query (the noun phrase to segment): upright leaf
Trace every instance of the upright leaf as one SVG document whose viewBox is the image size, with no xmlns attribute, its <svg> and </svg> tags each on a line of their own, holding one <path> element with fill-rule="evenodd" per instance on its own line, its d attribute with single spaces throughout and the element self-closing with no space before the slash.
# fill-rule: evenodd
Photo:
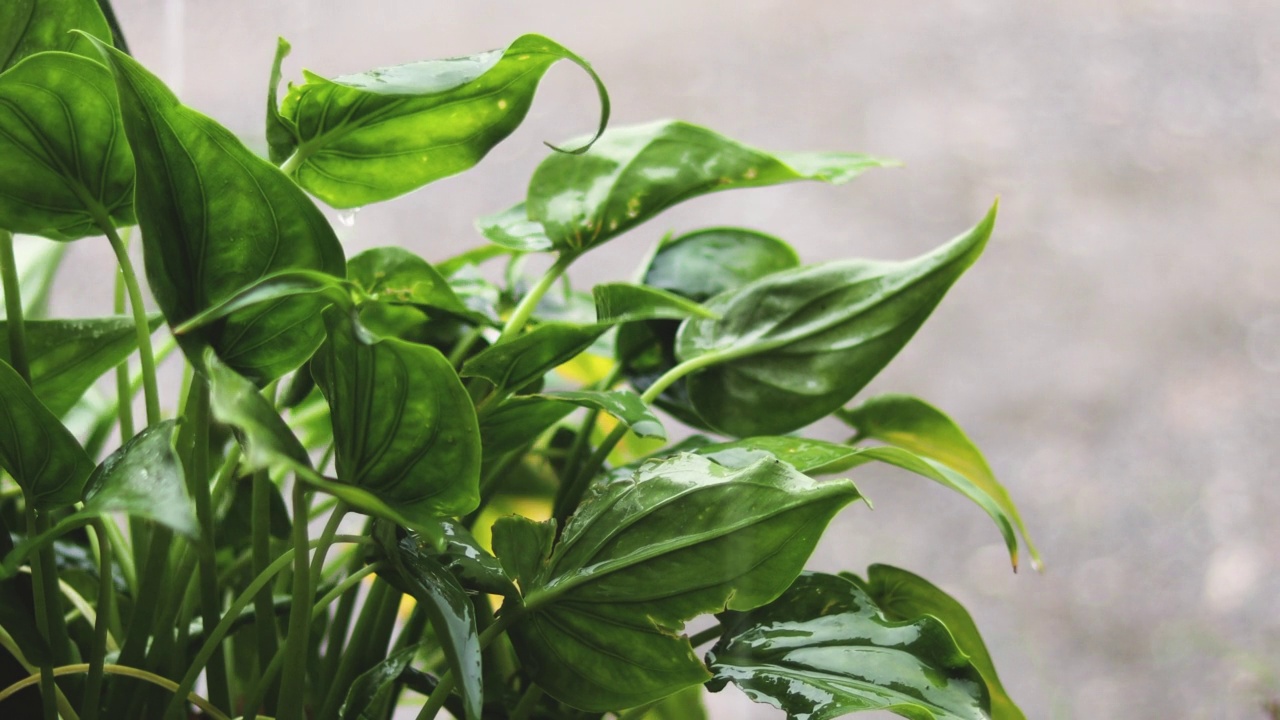
<svg viewBox="0 0 1280 720">
<path fill-rule="evenodd" d="M 84 37 L 68 33 L 77 29 L 104 40 L 110 40 L 112 36 L 106 20 L 95 0 L 5 0 L 0 6 L 0 72 L 8 69 L 26 57 L 44 51 L 65 51 L 94 56 L 93 49 Z"/>
<path fill-rule="evenodd" d="M 6 170 L 0 174 L 0 228 L 64 241 L 103 233 L 106 227 L 133 223 L 134 161 L 125 138 L 115 87 L 110 72 L 95 60 L 63 52 L 43 52 L 24 59 L 0 75 L 0 166 Z"/>
<path fill-rule="evenodd" d="M 983 678 L 940 621 L 928 616 L 913 618 L 913 622 L 889 622 L 868 595 L 849 579 L 833 575 L 805 573 L 780 598 L 766 606 L 744 613 L 726 613 L 722 618 L 724 633 L 708 656 L 716 690 L 731 681 L 753 699 L 786 710 L 790 719 L 827 720 L 863 710 L 887 710 L 914 720 L 988 720 L 989 698 Z"/>
<path fill-rule="evenodd" d="M 957 645 L 983 677 L 991 698 L 991 720 L 1025 720 L 1025 716 L 1008 695 L 1000 681 L 989 653 L 976 625 L 965 608 L 953 598 L 926 580 L 905 570 L 885 565 L 873 565 L 868 569 L 867 582 L 862 587 L 874 600 L 886 618 L 892 621 L 913 621 L 924 616 L 931 616 L 941 621 L 949 630 Z"/>
<path fill-rule="evenodd" d="M 768 153 L 748 147 L 707 129 L 679 121 L 665 120 L 642 125 L 610 129 L 583 155 L 552 154 L 541 163 L 531 179 L 526 205 L 527 219 L 541 224 L 552 245 L 564 252 L 580 253 L 624 232 L 673 205 L 696 196 L 727 189 L 765 186 L 800 180 L 818 180 L 834 184 L 845 183 L 866 169 L 888 165 L 888 161 L 852 153 Z"/>
<path fill-rule="evenodd" d="M 313 270 L 340 277 L 346 272 L 342 249 L 324 217 L 306 195 L 278 170 L 246 148 L 232 133 L 211 119 L 183 105 L 156 77 L 123 53 L 100 44 L 99 49 L 114 74 L 124 117 L 124 125 L 139 171 L 135 206 L 143 233 L 145 262 L 151 290 L 170 324 L 175 326 L 218 304 L 259 279 L 288 270 Z M 303 294 L 240 310 L 179 340 L 194 365 L 202 361 L 202 346 L 209 345 L 238 373 L 262 385 L 301 365 L 324 340 L 320 311 L 329 301 L 321 295 Z"/>
<path fill-rule="evenodd" d="M 330 406 L 334 432 L 338 480 L 374 494 L 406 516 L 428 523 L 436 518 L 464 514 L 474 509 L 479 501 L 480 442 L 478 425 L 472 401 L 449 362 L 437 349 L 391 338 L 379 340 L 371 337 L 355 324 L 350 315 L 332 309 L 325 314 L 329 339 L 312 360 L 311 371 Z"/>
<path fill-rule="evenodd" d="M 84 510 L 98 514 L 121 513 L 158 522 L 192 539 L 199 536 L 195 505 L 188 493 L 181 462 L 171 442 L 177 422 L 170 420 L 146 428 L 128 441 L 93 471 L 84 488 Z"/>
<path fill-rule="evenodd" d="M 917 398 L 903 395 L 888 394 L 871 398 L 856 408 L 840 410 L 835 414 L 856 429 L 860 437 L 879 440 L 937 462 L 958 472 L 987 494 L 1013 520 L 1026 544 L 1034 566 L 1041 566 L 1039 555 L 1008 492 L 996 478 L 979 449 L 953 420 L 939 409 Z"/>
<path fill-rule="evenodd" d="M 569 521 L 549 557 L 529 537 L 538 526 L 526 521 L 509 521 L 501 532 L 495 526 L 495 549 L 509 571 L 520 579 L 526 615 L 512 626 L 509 635 L 529 675 L 552 696 L 580 709 L 597 711 L 642 705 L 709 678 L 681 632 L 684 622 L 702 613 L 756 608 L 780 595 L 798 574 L 832 515 L 859 495 L 848 481 L 817 483 L 772 458 L 740 470 L 729 470 L 697 456 L 682 455 L 644 465 L 633 477 L 599 486 Z"/>
<path fill-rule="evenodd" d="M 85 482 L 94 468 L 94 464 L 76 439 L 40 401 L 23 379 L 7 362 L 0 361 L 0 467 L 12 476 L 30 502 L 38 509 L 56 509 L 79 501 Z"/>
<path fill-rule="evenodd" d="M 422 648 L 418 645 L 412 645 L 394 653 L 357 677 L 352 683 L 339 711 L 339 720 L 375 720 L 377 709 L 394 689 L 395 684 L 410 665 L 415 656 Z"/>
<path fill-rule="evenodd" d="M 393 198 L 476 165 L 488 151 L 514 131 L 527 113 L 542 75 L 556 62 L 566 58 L 585 70 L 595 82 L 602 106 L 598 133 L 604 129 L 609 116 L 609 101 L 604 86 L 589 64 L 561 45 L 539 35 L 523 35 L 505 49 L 468 56 L 376 69 L 360 74 L 327 79 L 304 70 L 305 83 L 291 87 L 280 109 L 281 125 L 296 133 L 296 150 L 286 166 L 293 169 L 301 185 L 333 207 L 350 208 Z M 276 153 L 285 145 L 276 139 Z"/>
<path fill-rule="evenodd" d="M 25 322 L 28 355 L 35 394 L 55 416 L 64 417 L 98 378 L 127 359 L 137 346 L 137 333 L 132 320 L 124 317 L 71 320 L 29 320 Z M 0 343 L 0 359 L 10 362 L 8 344 Z M 161 323 L 162 317 L 157 314 L 149 317 L 153 329 Z M 6 337 L 8 322 L 0 320 L 0 337 Z"/>
<path fill-rule="evenodd" d="M 697 358 L 710 367 L 687 377 L 690 401 L 698 414 L 712 427 L 732 436 L 743 436 L 786 433 L 813 422 L 836 410 L 866 385 L 913 336 L 950 287 L 981 253 L 994 226 L 995 206 L 979 225 L 946 245 L 913 260 L 893 263 L 858 260 L 836 261 L 772 274 L 709 300 L 706 308 L 721 315 L 721 320 L 688 319 L 677 336 L 676 355 L 681 362 Z"/>
</svg>

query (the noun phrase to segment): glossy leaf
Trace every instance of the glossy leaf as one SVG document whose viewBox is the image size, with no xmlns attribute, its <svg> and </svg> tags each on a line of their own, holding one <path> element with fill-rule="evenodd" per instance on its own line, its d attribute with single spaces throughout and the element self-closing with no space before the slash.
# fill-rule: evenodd
<svg viewBox="0 0 1280 720">
<path fill-rule="evenodd" d="M 719 319 L 717 315 L 697 303 L 670 292 L 650 287 L 625 283 L 605 283 L 594 287 L 592 293 L 595 302 L 598 322 L 604 323 L 608 322 L 619 323 L 659 319 L 682 319 L 695 316 L 713 320 Z"/>
<path fill-rule="evenodd" d="M 976 625 L 967 611 L 959 602 L 928 581 L 908 571 L 885 565 L 872 565 L 868 570 L 867 581 L 862 587 L 874 600 L 886 618 L 892 621 L 912 621 L 927 615 L 938 619 L 947 627 L 959 648 L 984 678 L 991 698 L 991 720 L 1025 720 L 1025 716 L 1008 695 L 999 679 L 989 653 Z"/>
<path fill-rule="evenodd" d="M 235 292 L 221 302 L 201 312 L 174 328 L 175 335 L 183 335 L 209 326 L 231 315 L 269 302 L 274 304 L 285 299 L 306 296 L 324 300 L 323 304 L 336 304 L 343 307 L 349 307 L 351 303 L 347 282 L 326 273 L 306 270 L 286 270 L 260 279 Z"/>
<path fill-rule="evenodd" d="M 539 528 L 528 521 L 508 521 L 508 527 L 524 527 L 522 534 L 495 528 L 495 548 L 508 570 L 520 578 L 527 616 L 512 626 L 509 635 L 526 670 L 551 696 L 589 712 L 642 705 L 709 678 L 680 631 L 686 621 L 702 613 L 758 607 L 780 595 L 800 571 L 830 518 L 844 505 L 858 498 L 857 490 L 847 480 L 819 484 L 771 458 L 741 470 L 729 470 L 697 456 L 683 455 L 644 465 L 634 477 L 598 486 L 568 522 L 550 557 L 540 562 L 541 551 L 515 543 Z"/>
<path fill-rule="evenodd" d="M 211 119 L 183 105 L 164 84 L 130 57 L 100 44 L 99 49 L 114 74 L 124 117 L 124 126 L 139 169 L 135 207 L 143 235 L 144 257 L 151 291 L 170 324 L 177 326 L 222 302 L 258 280 L 289 270 L 317 271 L 342 278 L 346 270 L 342 249 L 329 224 L 308 197 L 277 169 L 245 147 L 232 133 Z M 300 366 L 324 340 L 320 311 L 329 302 L 320 295 L 304 294 L 242 309 L 213 324 L 180 337 L 180 343 L 193 364 L 200 364 L 206 343 L 236 372 L 262 385 Z"/>
<path fill-rule="evenodd" d="M 431 550 L 412 537 L 405 537 L 396 542 L 385 537 L 385 531 L 382 538 L 383 551 L 392 570 L 380 576 L 397 588 L 413 597 L 426 612 L 450 667 L 463 700 L 467 720 L 480 719 L 483 696 L 480 649 L 474 608 L 469 597 L 452 574 L 438 561 Z"/>
<path fill-rule="evenodd" d="M 76 439 L 40 401 L 23 379 L 7 362 L 0 361 L 0 468 L 8 472 L 22 489 L 25 497 L 38 509 L 56 509 L 79 501 L 85 482 L 94 468 L 94 464 Z"/>
<path fill-rule="evenodd" d="M 686 378 L 691 404 L 710 426 L 735 437 L 787 433 L 824 417 L 844 404 L 876 375 L 911 338 L 954 282 L 976 260 L 989 238 L 995 219 L 995 206 L 983 221 L 969 232 L 930 253 L 906 262 L 837 261 L 772 274 L 709 300 L 707 307 L 723 317 L 717 321 L 690 318 L 681 327 L 675 347 L 680 361 L 697 359 L 711 366 Z"/>
<path fill-rule="evenodd" d="M 441 310 L 453 315 L 481 322 L 485 320 L 465 305 L 454 292 L 445 278 L 425 260 L 402 248 L 392 246 L 372 249 L 363 252 L 348 261 L 348 278 L 376 301 L 398 304 L 407 304 Z"/>
<path fill-rule="evenodd" d="M 852 153 L 787 153 L 769 154 L 738 143 L 703 127 L 668 120 L 609 130 L 588 151 L 580 156 L 553 154 L 540 163 L 531 180 L 526 204 L 527 218 L 541 224 L 556 249 L 577 253 L 595 246 L 647 220 L 668 207 L 696 196 L 727 189 L 764 186 L 800 180 L 818 180 L 834 184 L 844 183 L 867 169 L 888 165 L 888 161 Z"/>
<path fill-rule="evenodd" d="M 336 448 L 336 467 L 339 481 L 371 492 L 406 516 L 430 523 L 434 518 L 465 514 L 476 508 L 479 498 L 480 440 L 473 403 L 448 360 L 437 349 L 390 338 L 380 340 L 370 337 L 346 314 L 333 309 L 325 314 L 328 338 L 311 363 L 311 372 L 330 405 Z"/>
<path fill-rule="evenodd" d="M 416 654 L 422 649 L 415 645 L 397 651 L 357 677 L 352 683 L 339 712 L 339 720 L 377 720 L 376 710 L 393 690 L 396 682 L 410 665 Z"/>
<path fill-rule="evenodd" d="M 940 620 L 925 615 L 910 622 L 891 622 L 884 617 L 870 597 L 852 581 L 835 575 L 805 573 L 775 602 L 747 613 L 726 613 L 722 618 L 724 633 L 707 657 L 714 676 L 713 690 L 731 681 L 753 699 L 786 710 L 790 719 L 827 720 L 863 710 L 887 710 L 914 720 L 988 720 L 989 698 L 982 678 Z"/>
<path fill-rule="evenodd" d="M 520 252 L 543 252 L 552 250 L 554 245 L 541 224 L 528 218 L 527 211 L 525 203 L 519 203 L 509 209 L 481 217 L 475 223 L 477 230 L 487 239 L 505 249 Z"/>
<path fill-rule="evenodd" d="M 5 0 L 0 6 L 0 71 L 7 70 L 24 58 L 43 51 L 66 51 L 96 57 L 92 47 L 83 36 L 70 34 L 68 30 L 77 29 L 104 40 L 109 40 L 112 36 L 102 12 L 94 0 Z"/>
<path fill-rule="evenodd" d="M 709 716 L 702 700 L 703 688 L 699 686 L 692 686 L 662 699 L 648 709 L 641 717 L 645 720 L 707 720 Z"/>
<path fill-rule="evenodd" d="M 91 319 L 43 320 L 26 320 L 25 325 L 28 358 L 36 396 L 57 417 L 65 416 L 104 373 L 124 362 L 137 347 L 136 329 L 131 319 L 122 316 Z M 8 343 L 0 343 L 0 359 L 10 362 Z M 149 316 L 153 329 L 161 323 L 162 316 L 157 314 Z M 0 337 L 7 337 L 7 322 L 0 319 Z"/>
<path fill-rule="evenodd" d="M 562 402 L 603 411 L 613 416 L 640 437 L 666 439 L 666 433 L 661 421 L 648 407 L 638 395 L 626 390 L 613 390 L 611 391 L 561 391 L 541 394 L 534 396 L 557 402 Z"/>
<path fill-rule="evenodd" d="M 608 121 L 609 103 L 603 84 L 584 60 L 548 38 L 533 34 L 520 37 L 507 48 L 465 57 L 420 62 L 329 79 L 304 71 L 305 83 L 291 87 L 280 109 L 280 119 L 295 132 L 297 147 L 289 163 L 302 186 L 335 208 L 352 208 L 402 195 L 429 183 L 473 167 L 492 148 L 516 129 L 527 113 L 541 77 L 556 61 L 567 59 L 585 70 L 595 83 L 602 104 L 598 135 Z"/>
<path fill-rule="evenodd" d="M 29 56 L 0 75 L 0 166 L 6 170 L 0 174 L 0 228 L 66 241 L 104 233 L 104 228 L 133 223 L 134 164 L 120 119 L 120 107 L 110 71 L 94 60 L 64 52 L 47 52 Z"/>
<path fill-rule="evenodd" d="M 483 547 L 462 523 L 446 520 L 441 522 L 445 538 L 443 550 L 435 557 L 458 581 L 467 590 L 505 596 L 518 594 L 514 585 L 498 560 Z"/>
<path fill-rule="evenodd" d="M 193 539 L 199 536 L 195 505 L 188 492 L 181 462 L 171 442 L 177 422 L 170 420 L 145 428 L 99 465 L 90 476 L 84 488 L 84 510 L 99 514 L 120 513 L 151 520 Z"/>
<path fill-rule="evenodd" d="M 558 402 L 537 396 L 518 396 L 507 400 L 492 410 L 482 414 L 478 420 L 485 457 L 496 457 L 533 442 L 544 432 L 572 412 L 575 405 L 565 402 Z"/>
<path fill-rule="evenodd" d="M 498 390 L 517 390 L 540 378 L 559 365 L 575 357 L 586 349 L 608 329 L 607 325 L 578 325 L 565 323 L 547 322 L 510 341 L 489 347 L 469 359 L 463 366 L 461 372 L 463 376 L 484 378 L 494 384 Z"/>
<path fill-rule="evenodd" d="M 856 429 L 860 437 L 876 439 L 949 467 L 967 478 L 990 497 L 1013 521 L 1027 546 L 1033 565 L 1038 568 L 1041 564 L 1040 557 L 1008 492 L 998 481 L 979 449 L 953 420 L 940 410 L 918 398 L 889 394 L 871 398 L 856 408 L 840 410 L 835 414 Z"/>
<path fill-rule="evenodd" d="M 556 524 L 554 520 L 536 522 L 519 514 L 498 518 L 492 526 L 492 547 L 507 575 L 518 582 L 522 593 L 527 594 L 538 586 L 538 576 L 545 571 L 556 535 Z"/>
</svg>

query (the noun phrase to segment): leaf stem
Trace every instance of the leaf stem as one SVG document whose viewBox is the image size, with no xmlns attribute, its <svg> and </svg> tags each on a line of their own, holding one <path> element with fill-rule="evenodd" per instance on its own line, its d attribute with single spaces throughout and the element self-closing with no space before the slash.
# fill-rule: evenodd
<svg viewBox="0 0 1280 720">
<path fill-rule="evenodd" d="M 252 476 L 251 530 L 252 538 L 251 556 L 254 575 L 262 573 L 270 565 L 270 501 L 272 486 L 268 473 L 264 471 L 257 471 Z M 254 627 L 260 671 L 265 668 L 276 654 L 278 647 L 278 632 L 270 587 L 266 586 L 254 599 L 255 616 Z M 270 713 L 274 712 L 274 704 L 265 709 Z"/>
<path fill-rule="evenodd" d="M 5 648 L 22 667 L 29 673 L 38 673 L 37 668 L 29 662 L 11 635 L 6 631 L 4 627 L 0 626 L 0 647 Z M 69 701 L 61 690 L 55 686 L 58 712 L 63 716 L 64 720 L 79 720 Z"/>
<path fill-rule="evenodd" d="M 101 706 L 101 687 L 104 670 L 107 634 L 110 614 L 110 606 L 113 601 L 111 544 L 107 534 L 104 521 L 97 518 L 92 524 L 96 535 L 99 549 L 99 583 L 93 641 L 90 652 L 88 676 L 86 680 L 82 710 L 82 720 L 96 720 Z"/>
<path fill-rule="evenodd" d="M 432 720 L 444 705 L 453 689 L 456 682 L 451 671 L 446 671 L 441 677 L 439 683 L 418 715 L 416 720 Z M 524 607 L 516 606 L 509 611 L 499 616 L 496 621 L 482 632 L 479 638 L 479 646 L 482 651 L 501 635 L 513 624 L 524 615 Z"/>
<path fill-rule="evenodd" d="M 562 254 L 529 292 L 522 298 L 505 325 L 499 337 L 494 344 L 498 344 L 508 341 L 518 334 L 528 322 L 541 299 L 550 290 L 576 258 L 575 254 Z"/>
<path fill-rule="evenodd" d="M 531 682 L 525 690 L 517 704 L 510 715 L 509 720 L 525 720 L 531 716 L 545 692 L 537 685 Z"/>
<path fill-rule="evenodd" d="M 0 228 L 0 278 L 3 284 L 10 356 L 9 363 L 30 387 L 32 383 L 27 352 L 20 283 L 17 272 L 12 233 Z"/>
<path fill-rule="evenodd" d="M 48 589 L 44 581 L 45 572 L 42 554 L 37 554 L 31 561 L 33 597 L 35 608 L 37 631 L 51 651 L 39 664 L 39 682 L 43 700 L 43 711 L 45 720 L 57 720 L 56 695 L 57 688 L 54 680 L 52 642 L 49 619 L 52 614 L 49 607 Z M 40 531 L 36 512 L 28 496 L 25 510 L 29 535 L 36 536 Z"/>
<path fill-rule="evenodd" d="M 117 410 L 121 439 L 133 438 L 135 431 L 132 399 L 133 395 L 129 364 L 127 359 L 117 366 L 116 371 Z M 125 297 L 126 291 L 122 271 L 117 271 L 114 286 L 113 313 L 117 315 L 123 315 L 125 311 Z"/>
<path fill-rule="evenodd" d="M 307 551 L 309 544 L 307 525 L 309 518 L 305 486 L 300 479 L 295 478 L 292 491 L 293 517 L 293 527 L 292 532 L 295 551 L 293 562 L 292 604 L 290 610 L 288 630 L 285 639 L 285 669 L 281 682 L 277 715 L 278 720 L 300 720 L 304 717 L 306 676 L 312 589 Z"/>
<path fill-rule="evenodd" d="M 139 283 L 126 245 L 108 218 L 103 216 L 94 219 L 108 238 L 116 256 L 121 274 L 129 299 L 137 334 L 141 370 L 146 407 L 147 422 L 149 426 L 158 423 L 162 419 L 156 373 L 156 363 L 150 338 L 151 334 L 150 323 L 147 317 Z"/>
<path fill-rule="evenodd" d="M 279 166 L 279 170 L 287 176 L 292 177 L 298 168 L 305 160 L 304 154 L 300 145 L 292 155 L 291 155 Z"/>
<path fill-rule="evenodd" d="M 106 664 L 102 667 L 105 673 L 130 677 L 150 683 L 175 692 L 180 686 L 167 678 L 133 667 L 114 664 Z M 232 719 L 207 700 L 189 691 L 185 697 L 215 720 L 230 720 Z M 26 687 L 36 684 L 41 678 L 37 675 L 32 675 L 9 686 L 0 692 L 0 702 Z M 81 674 L 89 671 L 89 664 L 74 664 L 53 668 L 53 676 Z"/>
<path fill-rule="evenodd" d="M 720 637 L 723 632 L 723 626 L 718 623 L 716 625 L 699 632 L 689 639 L 690 645 L 695 648 Z"/>
</svg>

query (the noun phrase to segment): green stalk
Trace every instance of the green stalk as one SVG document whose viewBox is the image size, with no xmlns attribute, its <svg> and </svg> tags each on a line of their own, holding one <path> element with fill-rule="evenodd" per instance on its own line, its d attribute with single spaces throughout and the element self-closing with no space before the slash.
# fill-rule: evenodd
<svg viewBox="0 0 1280 720">
<path fill-rule="evenodd" d="M 1 625 L 0 628 L 0 647 L 5 648 L 22 667 L 29 673 L 35 673 L 39 670 L 28 661 L 21 651 L 16 642 Z M 72 706 L 61 690 L 55 686 L 58 711 L 65 720 L 79 720 Z"/>
<path fill-rule="evenodd" d="M 125 244 L 110 221 L 106 217 L 96 218 L 98 224 L 108 238 L 116 255 L 123 280 L 128 294 L 138 338 L 140 361 L 146 407 L 146 414 L 148 427 L 157 423 L 162 419 L 156 373 L 156 363 L 150 338 L 150 325 L 147 318 L 140 286 Z"/>
<path fill-rule="evenodd" d="M 37 629 L 41 637 L 49 647 L 52 647 L 49 618 L 51 614 L 47 586 L 43 579 L 46 574 L 43 565 L 43 554 L 38 554 L 31 559 L 33 595 Z M 54 664 L 52 654 L 39 663 L 40 675 L 40 688 L 43 700 L 43 712 L 45 720 L 57 720 L 56 695 L 57 690 L 53 673 Z M 28 531 L 31 536 L 37 535 L 40 531 L 36 513 L 29 500 L 26 503 L 26 511 Z"/>
<path fill-rule="evenodd" d="M 319 720 L 334 720 L 350 685 L 362 669 L 361 663 L 374 647 L 386 614 L 390 613 L 393 621 L 400 594 L 384 581 L 375 581 L 367 597 L 351 636 L 352 642 L 342 652 L 341 658 L 320 711 L 315 717 Z"/>
<path fill-rule="evenodd" d="M 576 258 L 576 255 L 560 255 L 552 266 L 516 307 L 504 327 L 499 337 L 494 344 L 499 344 L 509 340 L 518 334 L 528 322 L 541 299 L 550 290 Z"/>
<path fill-rule="evenodd" d="M 293 573 L 292 597 L 293 601 L 290 610 L 289 625 L 285 640 L 285 668 L 280 687 L 278 720 L 303 720 L 306 696 L 305 687 L 310 620 L 311 582 L 307 552 L 309 545 L 307 525 L 309 519 L 305 486 L 299 479 L 295 478 L 292 494 L 294 518 L 292 532 L 295 550 Z"/>
<path fill-rule="evenodd" d="M 99 583 L 93 641 L 90 654 L 88 675 L 86 681 L 82 711 L 82 720 L 96 720 L 100 709 L 101 699 L 101 687 L 105 662 L 107 633 L 111 606 L 113 601 L 111 544 L 107 535 L 104 521 L 98 518 L 93 524 L 99 550 Z"/>
<path fill-rule="evenodd" d="M 272 486 L 268 473 L 259 470 L 252 475 L 252 552 L 253 574 L 260 574 L 270 563 L 270 520 L 269 503 Z M 266 668 L 276 654 L 278 646 L 278 633 L 273 604 L 271 589 L 268 585 L 254 598 L 255 618 L 254 625 L 260 671 Z M 274 713 L 274 703 L 270 703 L 265 711 L 269 714 Z"/>
<path fill-rule="evenodd" d="M 0 278 L 4 292 L 10 354 L 9 363 L 28 385 L 32 384 L 27 353 L 20 283 L 17 271 L 12 232 L 0 228 Z"/>
<path fill-rule="evenodd" d="M 418 715 L 416 720 L 432 720 L 443 706 L 456 683 L 451 671 L 446 671 L 441 677 L 439 683 Z M 499 616 L 496 621 L 482 632 L 479 638 L 479 643 L 481 650 L 485 649 L 519 619 L 524 615 L 523 608 L 515 607 L 512 611 Z"/>
<path fill-rule="evenodd" d="M 132 400 L 133 396 L 129 365 L 127 359 L 116 368 L 117 409 L 121 438 L 127 440 L 135 435 L 135 431 Z M 114 287 L 113 314 L 118 315 L 124 314 L 125 308 L 125 296 L 126 290 L 123 278 L 123 272 L 117 271 Z"/>
<path fill-rule="evenodd" d="M 723 632 L 723 628 L 721 624 L 717 624 L 698 633 L 689 639 L 690 645 L 695 648 L 720 637 Z"/>
<path fill-rule="evenodd" d="M 530 683 L 524 692 L 516 706 L 510 715 L 509 720 L 527 720 L 536 708 L 544 693 L 544 691 L 536 684 Z"/>
</svg>

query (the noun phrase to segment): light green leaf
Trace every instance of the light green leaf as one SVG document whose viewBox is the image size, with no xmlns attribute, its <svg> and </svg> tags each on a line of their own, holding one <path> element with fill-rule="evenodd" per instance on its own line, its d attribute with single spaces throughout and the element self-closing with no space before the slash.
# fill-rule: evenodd
<svg viewBox="0 0 1280 720">
<path fill-rule="evenodd" d="M 996 207 L 974 229 L 926 255 L 905 262 L 837 261 L 772 274 L 710 299 L 706 306 L 723 317 L 718 321 L 690 318 L 681 326 L 676 343 L 677 358 L 684 363 L 696 358 L 708 368 L 687 377 L 689 398 L 698 415 L 714 428 L 734 437 L 787 433 L 827 416 L 860 391 L 908 342 L 954 282 L 978 258 L 994 227 Z"/>
<path fill-rule="evenodd" d="M 685 621 L 703 613 L 756 608 L 780 595 L 798 574 L 832 515 L 859 495 L 848 481 L 817 483 L 772 458 L 740 470 L 730 470 L 690 454 L 644 465 L 633 477 L 597 486 L 567 523 L 549 558 L 541 562 L 542 551 L 515 543 L 537 526 L 527 521 L 509 521 L 501 535 L 495 527 L 495 548 L 508 570 L 520 579 L 526 615 L 508 631 L 517 653 L 533 680 L 557 699 L 584 710 L 597 711 L 642 705 L 708 679 L 707 671 L 680 632 Z"/>
<path fill-rule="evenodd" d="M 303 296 L 320 296 L 325 302 L 347 307 L 352 304 L 346 281 L 323 272 L 304 270 L 286 270 L 262 278 L 237 291 L 221 302 L 201 312 L 174 328 L 175 335 L 183 335 L 208 326 L 233 314 L 267 302 L 276 302 L 289 298 Z"/>
<path fill-rule="evenodd" d="M 713 320 L 720 318 L 699 304 L 674 293 L 647 286 L 624 283 L 604 283 L 594 287 L 592 293 L 595 302 L 598 323 L 623 323 L 659 319 L 673 319 L 680 320 L 695 316 Z"/>
<path fill-rule="evenodd" d="M 133 223 L 134 164 L 121 122 L 119 106 L 111 73 L 95 60 L 63 52 L 45 52 L 27 57 L 0 75 L 0 183 L 0 228 L 65 241 L 104 233 L 106 228 Z"/>
<path fill-rule="evenodd" d="M 56 509 L 79 501 L 85 482 L 94 468 L 94 464 L 76 439 L 40 401 L 23 379 L 7 362 L 0 361 L 0 468 L 8 472 L 22 489 L 25 497 L 38 509 Z"/>
<path fill-rule="evenodd" d="M 284 167 L 292 168 L 302 186 L 335 208 L 351 208 L 389 199 L 475 166 L 489 150 L 515 130 L 528 111 L 541 77 L 554 63 L 565 58 L 585 70 L 595 83 L 602 107 L 598 135 L 608 122 L 609 102 L 605 87 L 587 62 L 549 38 L 531 34 L 520 37 L 507 48 L 469 56 L 375 69 L 364 73 L 328 79 L 304 71 L 305 83 L 291 87 L 279 111 L 285 125 L 296 133 L 297 150 Z"/>
<path fill-rule="evenodd" d="M 876 439 L 949 467 L 964 476 L 993 499 L 1013 521 L 1027 547 L 1033 566 L 1039 569 L 1042 563 L 1016 507 L 1007 491 L 995 477 L 981 452 L 958 425 L 942 411 L 918 398 L 902 395 L 887 394 L 872 398 L 855 408 L 837 411 L 836 415 L 856 429 L 860 437 Z"/>
<path fill-rule="evenodd" d="M 475 322 L 485 323 L 488 319 L 475 313 L 460 300 L 444 277 L 425 260 L 402 248 L 394 247 L 371 248 L 348 260 L 348 278 L 373 299 L 385 303 L 414 305 L 442 311 Z"/>
<path fill-rule="evenodd" d="M 482 236 L 505 249 L 520 252 L 543 252 L 551 250 L 555 247 L 541 224 L 528 218 L 525 203 L 520 203 L 509 209 L 477 218 L 475 225 Z"/>
<path fill-rule="evenodd" d="M 560 391 L 541 394 L 534 396 L 557 402 L 562 402 L 603 411 L 615 417 L 639 437 L 666 439 L 666 433 L 661 421 L 648 407 L 638 395 L 626 390 L 612 390 L 610 391 Z"/>
<path fill-rule="evenodd" d="M 572 359 L 585 350 L 608 329 L 608 325 L 578 325 L 548 321 L 511 341 L 491 346 L 471 357 L 463 366 L 461 372 L 463 376 L 484 378 L 494 384 L 499 391 L 519 389 L 538 379 L 559 365 Z"/>
<path fill-rule="evenodd" d="M 150 72 L 121 52 L 99 45 L 99 49 L 115 76 L 126 132 L 139 169 L 135 207 L 143 235 L 144 258 L 151 290 L 170 324 L 176 326 L 225 301 L 260 279 L 291 270 L 317 271 L 341 278 L 346 273 L 342 247 L 321 212 L 303 192 L 272 165 L 245 147 L 231 132 L 213 120 L 185 106 Z M 323 339 L 324 330 L 319 311 L 330 301 L 322 295 L 311 293 L 287 297 L 240 310 L 212 324 L 178 338 L 193 365 L 201 362 L 205 345 L 211 346 L 232 369 L 261 385 L 305 363 Z"/>
<path fill-rule="evenodd" d="M 851 580 L 833 575 L 805 573 L 775 602 L 747 613 L 727 613 L 721 617 L 724 633 L 708 656 L 715 691 L 731 681 L 753 699 L 785 710 L 791 720 L 828 720 L 864 710 L 887 710 L 914 720 L 988 720 L 990 701 L 982 677 L 939 620 L 925 615 L 908 622 L 892 622 L 885 618 L 870 597 Z"/>
<path fill-rule="evenodd" d="M 93 471 L 84 488 L 84 510 L 96 514 L 121 513 L 154 521 L 192 539 L 199 536 L 195 505 L 188 493 L 181 461 L 173 447 L 172 438 L 177 422 L 170 420 L 146 428 L 128 441 Z"/>
<path fill-rule="evenodd" d="M 545 159 L 533 174 L 527 199 L 527 219 L 541 224 L 557 250 L 579 254 L 647 220 L 668 207 L 695 196 L 728 189 L 774 185 L 799 180 L 818 180 L 834 184 L 846 182 L 867 169 L 894 163 L 854 153 L 782 153 L 773 155 L 742 145 L 705 128 L 678 121 L 664 120 L 643 125 L 610 129 L 587 152 L 579 156 L 556 154 Z"/>
<path fill-rule="evenodd" d="M 110 40 L 112 36 L 104 16 L 95 0 L 5 0 L 0 6 L 0 71 L 7 70 L 24 58 L 43 51 L 68 51 L 96 58 L 93 48 L 83 36 L 71 34 L 69 30 L 77 29 L 104 40 Z"/>
<path fill-rule="evenodd" d="M 278 90 L 282 75 L 282 63 L 291 51 L 291 45 L 282 37 L 278 37 L 276 50 L 269 79 L 266 110 L 266 125 L 265 134 L 268 145 L 268 157 L 273 164 L 280 165 L 296 150 L 297 145 L 296 130 L 291 123 L 279 115 Z"/>
</svg>

